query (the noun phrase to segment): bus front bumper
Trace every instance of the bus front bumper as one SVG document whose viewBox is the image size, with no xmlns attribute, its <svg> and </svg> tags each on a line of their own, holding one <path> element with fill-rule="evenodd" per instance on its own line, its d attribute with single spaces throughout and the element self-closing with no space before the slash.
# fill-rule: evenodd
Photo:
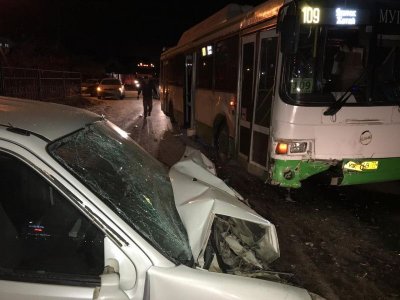
<svg viewBox="0 0 400 300">
<path fill-rule="evenodd" d="M 301 188 L 301 181 L 317 174 L 321 174 L 329 171 L 330 185 L 340 185 L 338 186 L 361 184 L 400 180 L 400 158 L 392 158 L 366 159 L 345 159 L 341 161 L 334 161 L 292 160 L 274 159 L 271 171 L 271 183 L 288 188 Z"/>
</svg>

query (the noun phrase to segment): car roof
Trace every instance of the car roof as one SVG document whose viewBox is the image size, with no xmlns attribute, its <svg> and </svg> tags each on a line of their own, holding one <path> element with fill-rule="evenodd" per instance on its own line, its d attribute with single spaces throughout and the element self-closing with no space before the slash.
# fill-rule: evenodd
<svg viewBox="0 0 400 300">
<path fill-rule="evenodd" d="M 28 131 L 52 141 L 82 128 L 89 124 L 101 119 L 102 117 L 86 110 L 77 108 L 70 106 L 53 103 L 31 100 L 27 100 L 0 96 L 0 126 L 11 127 Z"/>
<path fill-rule="evenodd" d="M 106 81 L 115 81 L 122 82 L 117 78 L 103 78 L 101 81 L 101 82 Z"/>
</svg>

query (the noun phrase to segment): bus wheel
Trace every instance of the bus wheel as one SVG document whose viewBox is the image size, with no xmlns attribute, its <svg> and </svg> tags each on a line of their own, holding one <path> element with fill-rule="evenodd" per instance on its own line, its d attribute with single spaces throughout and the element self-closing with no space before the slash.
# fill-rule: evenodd
<svg viewBox="0 0 400 300">
<path fill-rule="evenodd" d="M 215 147 L 219 158 L 221 162 L 226 162 L 230 159 L 229 146 L 229 132 L 226 123 L 222 123 L 219 127 L 215 139 Z"/>
</svg>

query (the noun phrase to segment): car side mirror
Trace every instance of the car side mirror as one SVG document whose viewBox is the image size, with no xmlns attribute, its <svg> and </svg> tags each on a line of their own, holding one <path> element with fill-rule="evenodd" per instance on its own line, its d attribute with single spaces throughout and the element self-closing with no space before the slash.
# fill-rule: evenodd
<svg viewBox="0 0 400 300">
<path fill-rule="evenodd" d="M 102 275 L 100 275 L 101 279 L 101 286 L 95 288 L 93 295 L 93 300 L 129 300 L 129 298 L 121 288 L 120 285 L 119 264 L 116 259 L 108 259 Z"/>
<path fill-rule="evenodd" d="M 131 260 L 124 254 L 120 248 L 116 245 L 107 237 L 104 238 L 104 251 L 105 267 L 102 275 L 100 275 L 101 279 L 101 286 L 94 289 L 93 300 L 123 300 L 128 299 L 128 297 L 123 290 L 130 290 L 135 286 L 137 278 L 137 272 L 135 267 Z"/>
</svg>

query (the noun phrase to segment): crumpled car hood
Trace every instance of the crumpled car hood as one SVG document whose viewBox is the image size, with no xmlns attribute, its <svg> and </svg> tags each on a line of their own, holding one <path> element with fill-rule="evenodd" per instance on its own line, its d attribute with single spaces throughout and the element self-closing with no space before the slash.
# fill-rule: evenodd
<svg viewBox="0 0 400 300">
<path fill-rule="evenodd" d="M 228 252 L 234 253 L 234 259 L 239 257 L 257 269 L 262 269 L 265 263 L 269 263 L 279 257 L 279 246 L 275 226 L 258 214 L 244 203 L 241 196 L 217 177 L 214 164 L 198 150 L 187 147 L 182 159 L 171 167 L 169 174 L 172 183 L 177 209 L 187 232 L 194 259 L 201 267 L 201 261 L 204 261 L 204 252 L 209 243 L 209 239 L 215 236 L 214 232 L 219 231 L 217 239 L 226 246 L 217 247 L 224 253 L 223 247 L 228 248 Z"/>
</svg>

